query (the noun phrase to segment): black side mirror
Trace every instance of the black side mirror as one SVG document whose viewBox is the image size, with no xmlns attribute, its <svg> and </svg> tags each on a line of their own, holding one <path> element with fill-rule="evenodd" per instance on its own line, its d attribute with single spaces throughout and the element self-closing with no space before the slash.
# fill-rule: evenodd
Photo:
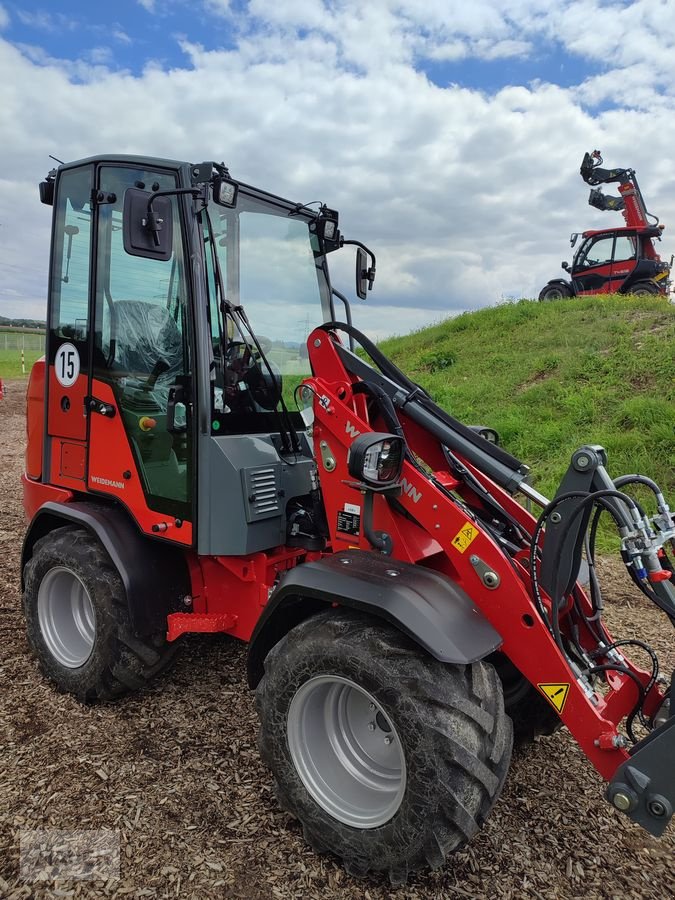
<svg viewBox="0 0 675 900">
<path fill-rule="evenodd" d="M 155 196 L 148 192 L 129 187 L 125 193 L 123 215 L 123 239 L 125 252 L 131 255 L 167 261 L 171 258 L 173 242 L 173 216 L 170 196 Z"/>
<path fill-rule="evenodd" d="M 365 300 L 367 295 L 367 291 L 369 286 L 368 257 L 366 252 L 359 246 L 356 253 L 356 291 L 357 295 L 360 299 Z"/>
<path fill-rule="evenodd" d="M 563 261 L 561 264 L 562 269 L 568 272 L 570 267 L 568 262 L 567 261 Z"/>
</svg>

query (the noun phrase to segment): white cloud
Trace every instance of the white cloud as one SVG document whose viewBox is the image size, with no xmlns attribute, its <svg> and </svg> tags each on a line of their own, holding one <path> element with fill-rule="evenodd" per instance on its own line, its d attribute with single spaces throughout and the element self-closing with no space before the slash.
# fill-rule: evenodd
<svg viewBox="0 0 675 900">
<path fill-rule="evenodd" d="M 19 20 L 25 25 L 29 27 L 48 32 L 57 32 L 70 30 L 74 30 L 80 26 L 80 21 L 74 18 L 61 13 L 53 14 L 43 10 L 39 10 L 32 12 L 25 10 L 17 10 L 16 13 Z"/>
<path fill-rule="evenodd" d="M 339 3 L 293 0 L 275 5 L 251 0 L 249 18 L 232 11 L 240 38 L 235 50 L 206 49 L 184 38 L 185 65 L 165 72 L 158 63 L 148 63 L 140 75 L 112 70 L 107 48 L 79 60 L 56 60 L 35 46 L 18 48 L 0 40 L 4 179 L 0 186 L 0 313 L 34 310 L 45 293 L 49 210 L 38 203 L 37 183 L 51 166 L 48 153 L 67 160 L 107 152 L 130 152 L 189 159 L 224 158 L 234 177 L 302 201 L 320 199 L 340 209 L 343 233 L 371 245 L 378 257 L 378 277 L 365 305 L 355 304 L 355 321 L 379 334 L 401 332 L 466 308 L 492 304 L 503 296 L 536 295 L 546 281 L 560 274 L 559 261 L 569 257 L 568 233 L 609 223 L 611 217 L 586 206 L 587 189 L 577 173 L 584 150 L 600 147 L 609 166 L 635 166 L 650 207 L 675 229 L 675 183 L 670 156 L 674 137 L 675 0 L 640 0 L 611 10 L 591 0 L 513 0 L 507 6 L 494 0 L 476 0 L 472 4 L 434 0 L 343 0 Z M 541 82 L 508 87 L 491 94 L 456 85 L 437 87 L 418 68 L 421 59 L 511 59 L 542 52 L 543 40 L 555 40 L 602 65 L 596 75 L 568 89 Z M 346 249 L 330 256 L 337 284 L 352 293 L 354 256 Z M 596 104 L 610 102 L 617 108 L 595 113 Z M 666 230 L 664 257 L 675 243 Z"/>
<path fill-rule="evenodd" d="M 2 4 L 0 4 L 0 29 L 4 29 L 9 25 L 11 20 L 9 14 Z"/>
</svg>

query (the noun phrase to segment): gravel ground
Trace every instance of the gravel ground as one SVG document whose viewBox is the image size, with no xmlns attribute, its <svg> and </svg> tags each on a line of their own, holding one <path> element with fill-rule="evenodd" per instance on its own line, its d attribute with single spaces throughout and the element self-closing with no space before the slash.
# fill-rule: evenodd
<svg viewBox="0 0 675 900">
<path fill-rule="evenodd" d="M 369 900 L 428 898 L 665 898 L 675 896 L 675 826 L 659 841 L 613 812 L 602 798 L 603 784 L 565 730 L 520 752 L 514 759 L 503 795 L 483 832 L 440 871 L 412 877 L 407 887 L 394 892 L 383 879 L 356 880 L 346 875 L 331 857 L 317 857 L 303 842 L 299 825 L 278 809 L 270 788 L 271 778 L 258 759 L 253 699 L 244 682 L 245 647 L 227 638 L 190 638 L 172 671 L 154 682 L 145 692 L 110 705 L 84 707 L 44 682 L 29 654 L 20 609 L 18 563 L 24 522 L 19 489 L 24 439 L 22 382 L 9 383 L 7 399 L 0 402 L 0 753 L 0 898 L 92 897 L 135 898 L 365 898 Z M 122 846 L 120 878 L 109 883 L 64 881 L 51 886 L 24 882 L 18 872 L 18 840 L 21 829 L 117 829 Z M 659 653 L 666 670 L 674 668 L 673 633 L 661 614 L 635 595 L 618 565 L 603 565 L 610 602 L 608 619 L 616 634 L 647 638 Z"/>
</svg>

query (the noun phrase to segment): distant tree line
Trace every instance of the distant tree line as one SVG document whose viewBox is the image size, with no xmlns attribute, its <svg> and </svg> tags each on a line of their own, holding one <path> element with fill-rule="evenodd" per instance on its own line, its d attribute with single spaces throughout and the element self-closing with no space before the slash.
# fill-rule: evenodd
<svg viewBox="0 0 675 900">
<path fill-rule="evenodd" d="M 24 318 L 8 318 L 0 315 L 0 328 L 19 328 L 43 331 L 46 329 L 46 322 L 43 320 L 39 320 Z"/>
</svg>

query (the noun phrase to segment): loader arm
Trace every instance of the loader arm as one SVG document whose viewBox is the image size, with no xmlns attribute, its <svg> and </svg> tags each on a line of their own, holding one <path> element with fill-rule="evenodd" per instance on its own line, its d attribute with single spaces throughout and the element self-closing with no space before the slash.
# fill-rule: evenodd
<svg viewBox="0 0 675 900">
<path fill-rule="evenodd" d="M 634 714 L 638 687 L 646 715 L 653 715 L 663 703 L 663 692 L 651 673 L 641 669 L 611 646 L 614 640 L 604 631 L 601 640 L 589 624 L 595 608 L 579 584 L 567 583 L 576 573 L 566 556 L 564 597 L 550 596 L 542 582 L 553 592 L 550 566 L 544 554 L 546 529 L 512 495 L 521 490 L 545 507 L 548 502 L 525 484 L 527 469 L 503 450 L 467 436 L 465 428 L 439 409 L 421 389 L 413 385 L 389 362 L 382 373 L 342 346 L 334 328 L 351 334 L 379 364 L 383 358 L 368 340 L 347 324 L 332 323 L 312 332 L 308 343 L 314 376 L 305 384 L 315 397 L 314 443 L 333 550 L 355 548 L 373 552 L 368 532 L 387 536 L 392 559 L 431 568 L 458 584 L 503 639 L 501 651 L 553 707 L 600 774 L 608 781 L 631 759 L 632 769 L 640 770 L 640 742 L 628 754 L 628 742 L 619 729 L 623 720 Z M 398 497 L 379 493 L 368 499 L 368 488 L 353 481 L 348 469 L 349 449 L 358 435 L 391 430 L 391 410 L 375 400 L 364 402 L 363 382 L 373 384 L 390 398 L 407 445 Z M 629 808 L 655 834 L 666 825 L 675 797 L 675 779 L 666 787 L 667 804 L 651 804 L 659 815 L 649 813 L 648 791 Z M 370 501 L 372 526 L 345 530 L 343 511 L 352 509 L 359 518 L 366 516 Z M 602 670 L 603 690 L 598 690 L 597 670 Z M 642 782 L 656 776 L 656 772 L 642 772 Z M 569 650 L 573 644 L 579 647 L 578 660 Z M 666 745 L 672 750 L 672 728 Z"/>
<path fill-rule="evenodd" d="M 658 219 L 647 211 L 646 205 L 636 177 L 635 170 L 621 168 L 607 169 L 602 167 L 602 157 L 599 150 L 595 150 L 591 153 L 586 152 L 580 168 L 580 174 L 584 181 L 591 186 L 589 205 L 602 210 L 621 211 L 627 227 L 646 227 L 652 224 L 658 224 Z M 599 189 L 598 184 L 618 183 L 619 197 L 606 195 Z"/>
</svg>

